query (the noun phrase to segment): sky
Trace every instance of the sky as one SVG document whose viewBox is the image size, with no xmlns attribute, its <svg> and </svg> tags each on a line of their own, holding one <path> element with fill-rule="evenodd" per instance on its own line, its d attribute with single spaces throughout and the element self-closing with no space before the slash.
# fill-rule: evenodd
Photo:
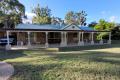
<svg viewBox="0 0 120 80">
<path fill-rule="evenodd" d="M 98 22 L 100 18 L 101 19 L 105 19 L 107 21 L 113 22 L 120 23 L 120 0 L 19 0 L 21 3 L 25 5 L 26 10 L 26 14 L 30 20 L 34 15 L 35 14 L 31 13 L 32 8 L 36 6 L 38 4 L 43 7 L 48 6 L 52 11 L 51 10 L 52 16 L 59 17 L 63 19 L 64 19 L 65 15 L 68 11 L 73 11 L 77 12 L 82 10 L 86 11 L 87 15 L 88 13 L 87 18 L 87 23 L 93 22 L 94 21 Z"/>
</svg>

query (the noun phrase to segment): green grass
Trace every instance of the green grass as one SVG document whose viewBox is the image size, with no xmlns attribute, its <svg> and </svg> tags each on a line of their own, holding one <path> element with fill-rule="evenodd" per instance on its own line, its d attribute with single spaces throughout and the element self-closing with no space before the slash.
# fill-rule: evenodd
<svg viewBox="0 0 120 80">
<path fill-rule="evenodd" d="M 62 51 L 58 52 L 39 51 L 0 51 L 0 61 L 5 61 L 13 65 L 15 69 L 15 73 L 14 74 L 11 78 L 10 80 L 120 80 L 120 48 L 119 44 L 117 45 L 112 45 L 111 47 L 104 49 L 94 49 L 90 48 L 91 50 L 82 50 L 79 51 L 79 47 L 77 51 L 72 51 L 70 47 L 70 51 L 69 49 L 64 50 L 65 52 Z"/>
</svg>

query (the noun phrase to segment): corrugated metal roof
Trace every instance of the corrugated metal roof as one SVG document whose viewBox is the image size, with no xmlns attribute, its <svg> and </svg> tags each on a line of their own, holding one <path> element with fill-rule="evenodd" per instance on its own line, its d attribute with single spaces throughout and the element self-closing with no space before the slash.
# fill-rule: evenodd
<svg viewBox="0 0 120 80">
<path fill-rule="evenodd" d="M 63 29 L 67 26 L 54 25 L 50 24 L 52 25 L 44 25 L 30 24 L 18 24 L 15 29 L 37 29 L 41 30 L 39 29 L 50 30 L 65 30 Z M 88 31 L 96 31 L 94 29 L 86 26 L 80 26 L 81 27 L 78 26 L 76 27 L 79 27 L 79 30 Z"/>
<path fill-rule="evenodd" d="M 86 31 L 96 31 L 92 28 L 87 26 L 81 26 L 80 29 Z"/>
<path fill-rule="evenodd" d="M 43 25 L 31 24 L 18 24 L 16 27 L 16 29 L 47 29 L 58 30 L 63 26 L 57 25 Z"/>
</svg>

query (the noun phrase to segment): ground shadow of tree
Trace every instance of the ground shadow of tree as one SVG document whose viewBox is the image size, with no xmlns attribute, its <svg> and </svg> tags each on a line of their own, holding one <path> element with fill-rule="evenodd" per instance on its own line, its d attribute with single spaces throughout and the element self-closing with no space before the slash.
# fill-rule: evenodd
<svg viewBox="0 0 120 80">
<path fill-rule="evenodd" d="M 58 68 L 62 67 L 62 64 L 51 63 L 45 64 L 40 64 L 34 65 L 36 64 L 30 64 L 26 62 L 27 63 L 16 62 L 18 63 L 14 62 L 10 64 L 14 65 L 15 71 L 14 75 L 12 76 L 10 80 L 14 80 L 12 79 L 19 80 L 44 80 L 48 78 L 44 75 L 44 71 L 45 72 L 52 69 L 57 67 Z"/>
<path fill-rule="evenodd" d="M 52 54 L 52 56 L 56 59 L 60 61 L 73 61 L 77 62 L 78 61 L 83 61 L 81 60 L 86 61 L 90 64 L 91 64 L 91 62 L 99 63 L 108 64 L 115 65 L 119 66 L 119 67 L 112 68 L 112 70 L 109 70 L 105 69 L 104 71 L 100 70 L 102 71 L 98 70 L 100 71 L 93 69 L 88 69 L 86 68 L 82 69 L 84 74 L 84 72 L 87 74 L 93 73 L 94 74 L 104 74 L 114 76 L 120 77 L 119 74 L 120 76 L 120 58 L 120 54 L 116 53 L 101 52 L 95 51 L 84 51 L 86 52 L 82 51 L 85 53 L 78 52 L 80 53 L 76 52 L 71 53 L 67 52 L 62 54 L 57 53 L 59 54 L 54 53 L 56 54 Z M 78 71 L 80 71 L 79 69 Z"/>
<path fill-rule="evenodd" d="M 79 51 L 82 50 L 80 51 L 85 50 L 92 50 L 101 49 L 114 48 L 120 48 L 120 44 L 110 44 L 112 45 L 108 44 L 104 44 L 106 45 L 92 45 L 86 46 L 82 46 L 68 47 L 63 47 L 59 48 L 60 53 L 61 52 L 72 51 Z"/>
<path fill-rule="evenodd" d="M 0 61 L 3 61 L 7 59 L 11 59 L 25 56 L 27 55 L 23 53 L 25 52 L 20 50 L 14 51 L 9 51 L 1 50 L 0 53 Z"/>
<path fill-rule="evenodd" d="M 75 71 L 75 72 L 79 72 L 83 74 L 83 76 L 86 74 L 87 77 L 91 77 L 91 75 L 94 75 L 94 77 L 92 76 L 93 77 L 92 80 L 114 80 L 114 79 L 111 78 L 112 76 L 116 77 L 117 79 L 115 79 L 115 80 L 119 80 L 120 79 L 120 68 L 117 67 L 116 69 L 112 68 L 109 70 L 109 69 L 96 69 L 96 68 L 75 68 L 73 69 L 73 73 Z M 95 77 L 97 77 L 97 79 Z M 118 70 L 116 71 L 116 70 Z M 119 79 L 118 78 L 119 78 Z M 91 79 L 90 79 L 91 80 Z"/>
<path fill-rule="evenodd" d="M 120 58 L 120 54 L 119 53 L 115 53 L 103 52 L 94 51 L 90 51 L 76 52 L 75 51 L 71 53 L 67 52 L 62 54 L 59 54 L 59 51 L 58 54 L 54 53 L 56 54 L 53 53 L 48 55 L 52 55 L 55 59 L 62 60 L 83 60 L 84 59 L 85 60 L 97 62 L 103 62 L 107 63 L 116 64 L 120 65 L 120 60 L 119 58 Z M 112 60 L 108 59 L 105 58 L 112 58 L 110 59 L 115 58 Z M 119 59 L 119 60 L 114 60 L 115 59 Z"/>
<path fill-rule="evenodd" d="M 91 56 L 90 55 L 93 57 L 89 58 L 90 61 L 99 62 L 112 64 L 119 65 L 120 67 L 120 61 L 119 57 L 120 59 L 120 54 L 118 53 L 113 53 L 105 52 L 91 51 L 86 51 L 90 54 L 87 56 Z M 93 54 L 94 55 L 92 55 L 92 54 Z M 85 57 L 85 59 L 86 59 L 86 58 Z"/>
<path fill-rule="evenodd" d="M 50 56 L 54 62 L 55 59 L 56 61 L 57 59 L 58 63 L 52 63 L 43 64 L 43 65 L 40 63 L 36 64 L 32 64 L 30 60 L 30 62 L 13 62 L 10 64 L 14 65 L 15 70 L 15 74 L 12 76 L 11 80 L 13 79 L 20 80 L 43 80 L 47 79 L 47 77 L 49 78 L 50 76 L 47 76 L 52 73 L 49 73 L 45 75 L 44 76 L 44 72 L 51 70 L 51 72 L 54 68 L 58 68 L 54 70 L 58 71 L 56 70 L 62 70 L 64 65 L 66 65 L 58 62 L 67 61 L 65 62 L 70 61 L 76 62 L 81 61 L 82 61 L 86 60 L 89 64 L 90 66 L 91 62 L 99 63 L 103 63 L 108 64 L 108 63 L 112 65 L 116 65 L 119 66 L 119 67 L 110 68 L 112 69 L 110 70 L 108 69 L 100 70 L 92 68 L 85 68 L 85 67 L 81 69 L 82 68 L 72 68 L 73 73 L 75 72 L 79 72 L 83 74 L 84 76 L 84 74 L 88 74 L 88 76 L 90 76 L 89 74 L 96 76 L 101 75 L 98 77 L 103 78 L 103 76 L 100 76 L 104 74 L 104 77 L 109 76 L 107 75 L 111 76 L 115 76 L 120 77 L 120 60 L 117 60 L 120 58 L 120 54 L 116 53 L 101 52 L 95 51 L 74 51 L 70 53 L 71 52 L 62 52 L 64 53 L 56 52 L 44 53 L 40 54 L 40 51 L 37 51 L 36 55 L 35 52 L 33 55 L 33 53 L 28 57 L 46 56 Z M 64 69 L 67 71 L 68 68 Z M 106 59 L 109 58 L 111 59 Z M 45 60 L 44 58 L 43 60 Z M 115 59 L 112 59 L 113 58 Z"/>
</svg>

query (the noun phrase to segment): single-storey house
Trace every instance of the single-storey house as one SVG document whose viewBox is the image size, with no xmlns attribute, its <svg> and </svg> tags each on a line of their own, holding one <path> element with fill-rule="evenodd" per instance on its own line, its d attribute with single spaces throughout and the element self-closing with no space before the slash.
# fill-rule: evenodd
<svg viewBox="0 0 120 80">
<path fill-rule="evenodd" d="M 66 25 L 53 24 L 47 25 L 30 24 L 19 24 L 13 29 L 1 29 L 0 32 L 0 37 L 6 36 L 7 40 L 6 50 L 7 49 L 8 50 L 18 48 L 24 48 L 28 49 L 33 48 L 40 48 L 45 47 L 43 48 L 54 47 L 65 47 L 78 46 L 93 45 L 110 44 L 111 44 L 111 32 L 109 31 L 98 31 L 86 26 L 79 26 L 74 24 Z M 97 39 L 97 35 L 101 33 L 107 33 L 109 34 L 109 38 L 108 40 L 104 40 L 101 36 L 100 40 Z M 16 37 L 16 44 L 12 45 L 10 43 L 9 36 L 12 35 Z"/>
</svg>

